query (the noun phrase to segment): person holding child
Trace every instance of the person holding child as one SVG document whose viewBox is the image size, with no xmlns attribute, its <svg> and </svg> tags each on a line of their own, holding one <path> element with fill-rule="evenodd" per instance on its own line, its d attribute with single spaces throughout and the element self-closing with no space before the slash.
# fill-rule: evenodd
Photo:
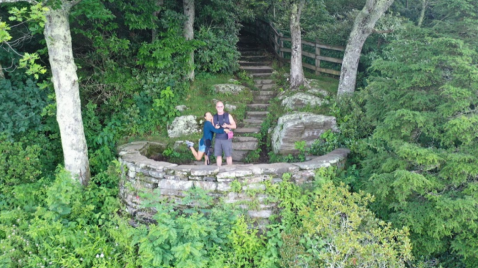
<svg viewBox="0 0 478 268">
<path fill-rule="evenodd" d="M 212 142 L 212 140 L 214 133 L 221 134 L 228 133 L 230 130 L 221 128 L 217 127 L 214 127 L 213 122 L 213 115 L 209 112 L 205 112 L 204 117 L 205 121 L 203 127 L 203 135 L 199 142 L 199 146 L 198 151 L 195 150 L 193 142 L 186 140 L 186 144 L 191 151 L 194 156 L 196 160 L 200 161 L 204 155 L 205 157 L 205 165 L 210 165 L 209 157 L 210 153 L 210 149 Z"/>
</svg>

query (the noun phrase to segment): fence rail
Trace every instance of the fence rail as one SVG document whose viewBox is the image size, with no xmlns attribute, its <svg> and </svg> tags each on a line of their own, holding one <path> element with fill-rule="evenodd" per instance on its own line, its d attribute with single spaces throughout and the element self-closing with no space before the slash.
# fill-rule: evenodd
<svg viewBox="0 0 478 268">
<path fill-rule="evenodd" d="M 343 59 L 324 56 L 321 55 L 321 49 L 325 49 L 339 51 L 345 51 L 345 47 L 332 46 L 321 44 L 317 42 L 303 41 L 301 45 L 306 45 L 315 48 L 315 52 L 314 53 L 302 50 L 302 58 L 307 57 L 313 59 L 314 64 L 310 64 L 303 62 L 303 67 L 311 70 L 315 72 L 315 74 L 325 73 L 340 76 L 340 71 L 321 67 L 321 61 L 323 61 L 341 64 Z M 254 30 L 259 37 L 271 45 L 276 55 L 283 61 L 289 61 L 291 60 L 284 57 L 284 53 L 291 53 L 291 49 L 284 46 L 284 42 L 292 42 L 291 38 L 285 37 L 270 23 L 257 18 Z"/>
</svg>

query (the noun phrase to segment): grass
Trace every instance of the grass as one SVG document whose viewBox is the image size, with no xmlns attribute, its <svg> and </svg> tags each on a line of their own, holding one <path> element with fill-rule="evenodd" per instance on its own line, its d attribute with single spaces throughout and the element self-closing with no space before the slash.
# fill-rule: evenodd
<svg viewBox="0 0 478 268">
<path fill-rule="evenodd" d="M 336 96 L 338 87 L 339 79 L 338 77 L 325 74 L 321 74 L 317 75 L 309 70 L 304 68 L 304 74 L 305 78 L 317 80 L 317 84 L 319 88 L 325 90 L 332 96 Z M 286 84 L 286 80 L 283 75 L 285 73 L 289 73 L 290 67 L 290 63 L 281 64 L 277 61 L 273 61 L 273 68 L 282 76 L 275 79 L 277 84 L 285 89 L 286 89 L 287 85 Z"/>
<path fill-rule="evenodd" d="M 334 77 L 329 76 L 324 74 L 316 75 L 313 73 L 308 71 L 304 71 L 304 76 L 309 79 L 314 79 L 318 81 L 317 83 L 320 88 L 325 90 L 332 96 L 336 96 L 339 82 L 339 79 Z"/>
</svg>

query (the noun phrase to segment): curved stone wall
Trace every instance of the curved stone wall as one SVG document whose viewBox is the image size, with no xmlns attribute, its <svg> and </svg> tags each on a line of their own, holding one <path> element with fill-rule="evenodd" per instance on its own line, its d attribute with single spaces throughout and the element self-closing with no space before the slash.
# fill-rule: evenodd
<svg viewBox="0 0 478 268">
<path fill-rule="evenodd" d="M 142 141 L 125 144 L 119 147 L 119 160 L 124 168 L 122 181 L 120 185 L 120 197 L 124 202 L 129 213 L 135 216 L 140 210 L 141 200 L 139 192 L 151 192 L 158 189 L 162 197 L 175 199 L 183 197 L 186 190 L 197 187 L 207 190 L 210 195 L 224 200 L 229 203 L 249 201 L 253 198 L 261 204 L 247 213 L 254 218 L 268 218 L 273 212 L 274 205 L 263 202 L 267 197 L 263 194 L 257 194 L 253 197 L 245 193 L 252 189 L 258 190 L 265 189 L 264 182 L 268 180 L 273 183 L 280 182 L 284 173 L 290 173 L 292 181 L 298 184 L 314 180 L 314 169 L 335 165 L 342 168 L 349 150 L 347 149 L 337 149 L 326 155 L 313 158 L 306 162 L 294 163 L 250 164 L 225 166 L 185 165 L 180 165 L 152 160 L 144 156 L 150 147 L 164 147 L 161 143 Z M 241 188 L 231 192 L 232 181 L 240 182 Z"/>
</svg>

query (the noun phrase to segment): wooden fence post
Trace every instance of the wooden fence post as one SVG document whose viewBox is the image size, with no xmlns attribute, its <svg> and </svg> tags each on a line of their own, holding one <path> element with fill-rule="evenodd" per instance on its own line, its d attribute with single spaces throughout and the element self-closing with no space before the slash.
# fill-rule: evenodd
<svg viewBox="0 0 478 268">
<path fill-rule="evenodd" d="M 315 74 L 318 75 L 320 74 L 320 58 L 319 58 L 321 51 L 320 52 L 320 47 L 318 46 L 319 42 L 317 39 L 315 42 Z"/>
</svg>

